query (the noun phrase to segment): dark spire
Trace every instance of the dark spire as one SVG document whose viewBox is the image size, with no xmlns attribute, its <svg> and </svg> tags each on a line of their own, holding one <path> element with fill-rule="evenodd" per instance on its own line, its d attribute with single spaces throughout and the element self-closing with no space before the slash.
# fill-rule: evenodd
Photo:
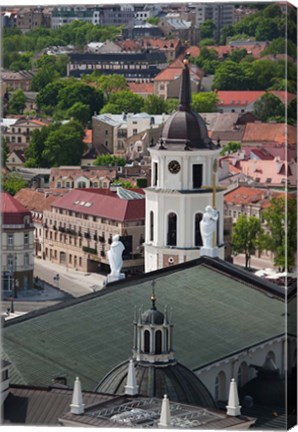
<svg viewBox="0 0 298 432">
<path fill-rule="evenodd" d="M 151 309 L 154 310 L 156 310 L 155 301 L 156 303 L 155 287 L 155 280 L 153 280 L 152 283 L 152 292 L 151 297 L 152 305 Z"/>
<path fill-rule="evenodd" d="M 180 91 L 180 100 L 179 111 L 191 111 L 191 95 L 190 76 L 188 64 L 188 60 L 184 58 L 184 67 L 182 73 L 182 79 Z"/>
</svg>

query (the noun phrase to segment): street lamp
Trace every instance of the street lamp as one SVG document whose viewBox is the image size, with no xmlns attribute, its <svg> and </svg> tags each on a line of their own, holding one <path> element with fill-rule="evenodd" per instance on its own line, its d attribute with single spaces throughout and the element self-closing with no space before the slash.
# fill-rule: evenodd
<svg viewBox="0 0 298 432">
<path fill-rule="evenodd" d="M 59 274 L 55 274 L 57 275 L 53 277 L 53 279 L 57 284 L 57 289 L 59 289 L 60 274 L 59 276 Z"/>
</svg>

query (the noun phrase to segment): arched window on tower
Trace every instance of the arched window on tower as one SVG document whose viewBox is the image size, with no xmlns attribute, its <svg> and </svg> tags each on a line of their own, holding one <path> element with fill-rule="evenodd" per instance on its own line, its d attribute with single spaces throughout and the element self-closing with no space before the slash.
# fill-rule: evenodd
<svg viewBox="0 0 298 432">
<path fill-rule="evenodd" d="M 202 219 L 203 215 L 202 213 L 198 213 L 196 214 L 195 215 L 195 246 L 201 246 L 203 245 L 201 233 L 200 228 L 200 223 Z"/>
<path fill-rule="evenodd" d="M 145 353 L 149 353 L 150 351 L 150 332 L 147 330 L 145 330 L 144 335 L 144 351 Z"/>
<path fill-rule="evenodd" d="M 155 334 L 155 354 L 161 354 L 162 350 L 162 334 L 160 330 L 157 330 Z"/>
<path fill-rule="evenodd" d="M 171 212 L 168 216 L 168 221 L 167 240 L 167 245 L 172 246 L 176 246 L 177 242 L 177 216 L 175 213 Z"/>
<path fill-rule="evenodd" d="M 154 215 L 153 211 L 150 211 L 150 232 L 149 241 L 154 241 Z"/>
</svg>

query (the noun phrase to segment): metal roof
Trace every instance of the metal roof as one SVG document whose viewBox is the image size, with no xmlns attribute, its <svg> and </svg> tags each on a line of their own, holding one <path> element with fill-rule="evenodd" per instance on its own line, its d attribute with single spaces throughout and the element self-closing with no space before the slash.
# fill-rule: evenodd
<svg viewBox="0 0 298 432">
<path fill-rule="evenodd" d="M 48 385 L 55 375 L 65 374 L 72 383 L 76 376 L 80 376 L 83 389 L 90 390 L 114 367 L 131 356 L 134 307 L 142 305 L 150 297 L 152 279 L 156 280 L 156 294 L 161 311 L 165 305 L 173 306 L 174 340 L 177 361 L 194 370 L 284 334 L 285 326 L 288 314 L 288 332 L 293 335 L 296 330 L 295 315 L 295 299 L 289 302 L 285 315 L 284 289 L 222 261 L 205 257 L 198 260 L 149 273 L 136 278 L 108 285 L 104 290 L 36 312 L 29 313 L 4 324 L 2 335 L 3 358 L 11 361 L 10 375 L 12 383 L 43 385 Z"/>
</svg>

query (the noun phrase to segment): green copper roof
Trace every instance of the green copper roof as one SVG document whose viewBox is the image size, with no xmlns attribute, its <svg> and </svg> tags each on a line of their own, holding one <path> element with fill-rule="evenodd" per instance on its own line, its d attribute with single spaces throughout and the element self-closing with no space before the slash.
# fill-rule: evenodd
<svg viewBox="0 0 298 432">
<path fill-rule="evenodd" d="M 144 310 L 150 308 L 151 282 L 155 277 L 156 307 L 162 312 L 165 305 L 173 308 L 174 338 L 174 346 L 177 361 L 192 369 L 197 369 L 209 363 L 284 333 L 285 329 L 285 304 L 281 299 L 258 288 L 254 279 L 245 281 L 236 275 L 230 276 L 227 265 L 221 267 L 206 264 L 206 260 L 194 266 L 178 266 L 175 271 L 159 271 L 140 277 L 138 281 L 128 280 L 110 286 L 103 292 L 88 295 L 57 307 L 47 309 L 32 316 L 7 325 L 2 331 L 3 357 L 12 363 L 10 374 L 11 382 L 16 384 L 49 385 L 54 376 L 66 375 L 69 385 L 73 383 L 75 377 L 79 375 L 84 389 L 93 390 L 97 383 L 115 366 L 130 357 L 132 348 L 134 307 L 144 305 Z M 294 332 L 294 325 L 287 330 Z"/>
</svg>

